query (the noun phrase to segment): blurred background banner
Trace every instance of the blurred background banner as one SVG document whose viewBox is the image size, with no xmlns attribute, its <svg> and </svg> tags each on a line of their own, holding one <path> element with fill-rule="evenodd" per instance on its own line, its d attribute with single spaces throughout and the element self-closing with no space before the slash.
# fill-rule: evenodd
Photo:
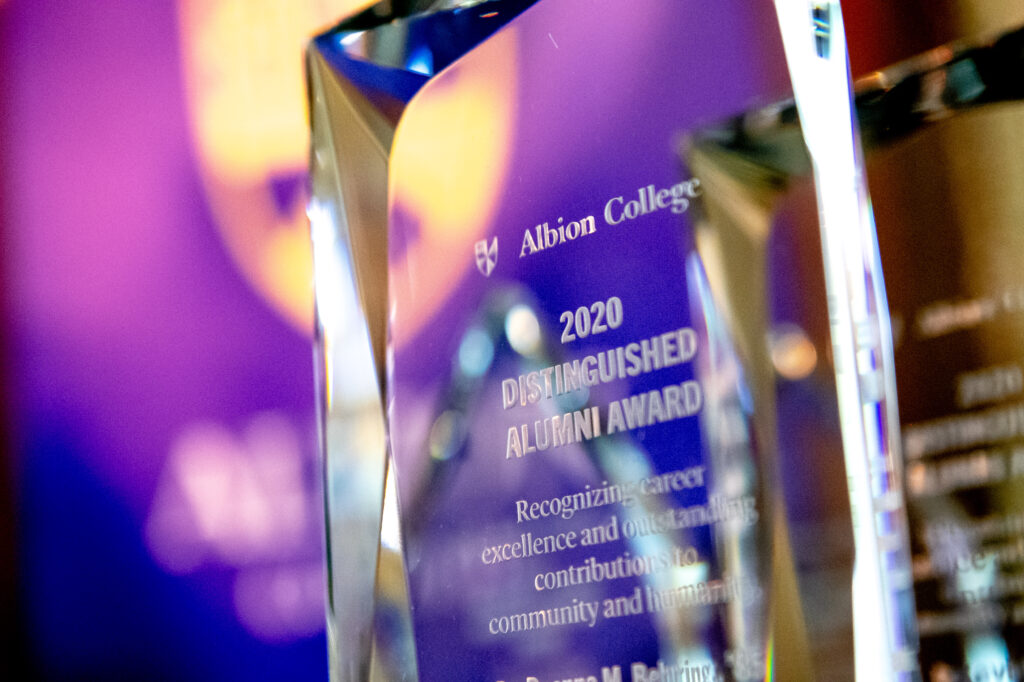
<svg viewBox="0 0 1024 682">
<path fill-rule="evenodd" d="M 363 2 L 312 0 L 302 2 L 163 0 L 151 2 L 2 0 L 0 6 L 0 203 L 2 218 L 3 405 L 6 425 L 3 568 L 5 624 L 11 631 L 0 677 L 19 679 L 221 680 L 242 679 L 326 679 L 322 518 L 313 393 L 306 167 L 308 151 L 302 52 L 307 37 Z"/>
<path fill-rule="evenodd" d="M 0 0 L 0 437 L 4 446 L 0 482 L 0 607 L 3 611 L 0 679 L 325 680 L 323 514 L 317 457 L 311 345 L 310 261 L 305 217 L 307 141 L 302 55 L 305 40 L 365 0 Z M 895 13 L 881 0 L 850 0 L 844 7 L 855 76 L 952 39 L 939 30 L 952 1 L 906 0 Z"/>
</svg>

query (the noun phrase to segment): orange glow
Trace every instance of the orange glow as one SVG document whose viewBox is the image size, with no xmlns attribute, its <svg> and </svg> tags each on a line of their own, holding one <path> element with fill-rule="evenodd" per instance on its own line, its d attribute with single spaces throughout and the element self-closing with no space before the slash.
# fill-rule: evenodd
<svg viewBox="0 0 1024 682">
<path fill-rule="evenodd" d="M 312 2 L 284 3 L 271 0 L 219 0 L 215 2 L 184 0 L 181 5 L 187 81 L 197 143 L 202 153 L 202 160 L 212 172 L 240 183 L 260 181 L 267 170 L 293 166 L 304 157 L 307 138 L 302 58 L 302 46 L 314 29 L 336 15 L 314 6 Z"/>
<path fill-rule="evenodd" d="M 183 67 L 195 152 L 211 209 L 227 250 L 245 278 L 274 309 L 304 333 L 312 329 L 312 268 L 305 211 L 306 198 L 302 181 L 308 158 L 308 124 L 302 50 L 311 36 L 344 15 L 374 3 L 364 0 L 179 0 Z M 275 199 L 272 184 L 284 177 L 295 189 Z"/>
<path fill-rule="evenodd" d="M 787 325 L 773 334 L 770 351 L 773 364 L 777 372 L 783 377 L 792 381 L 800 380 L 810 376 L 817 366 L 818 356 L 813 343 L 802 329 L 793 325 Z"/>
<path fill-rule="evenodd" d="M 406 313 L 411 323 L 393 339 L 400 344 L 437 310 L 467 268 L 473 269 L 473 243 L 485 233 L 497 207 L 505 181 L 511 146 L 516 96 L 516 40 L 513 30 L 506 30 L 478 47 L 472 58 L 459 63 L 412 101 L 396 132 L 391 161 L 391 206 L 398 205 L 418 216 L 421 230 L 418 241 L 410 244 L 406 254 L 407 264 L 400 264 L 391 271 L 391 282 L 396 300 L 410 308 Z M 401 274 L 407 266 L 415 271 L 418 262 L 452 262 L 450 270 L 431 268 L 419 273 L 421 285 L 413 291 Z"/>
</svg>

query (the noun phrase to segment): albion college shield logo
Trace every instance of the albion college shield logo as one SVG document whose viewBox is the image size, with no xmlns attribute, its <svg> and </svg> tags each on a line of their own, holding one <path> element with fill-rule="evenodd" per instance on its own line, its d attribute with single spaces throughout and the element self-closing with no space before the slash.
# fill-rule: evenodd
<svg viewBox="0 0 1024 682">
<path fill-rule="evenodd" d="M 498 254 L 498 244 L 497 237 L 494 237 L 488 246 L 487 240 L 482 240 L 475 243 L 475 254 L 477 269 L 485 276 L 489 276 L 496 265 Z"/>
</svg>

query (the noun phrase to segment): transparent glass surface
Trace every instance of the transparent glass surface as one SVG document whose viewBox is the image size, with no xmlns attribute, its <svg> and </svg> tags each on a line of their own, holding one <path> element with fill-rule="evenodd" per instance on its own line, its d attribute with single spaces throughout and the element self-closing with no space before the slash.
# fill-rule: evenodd
<svg viewBox="0 0 1024 682">
<path fill-rule="evenodd" d="M 838 7 L 815 6 L 813 37 L 783 28 L 789 51 L 803 50 L 803 57 L 789 55 L 796 100 L 758 109 L 685 137 L 681 153 L 688 167 L 705 181 L 704 213 L 696 224 L 698 248 L 721 291 L 733 292 L 728 303 L 755 345 L 765 339 L 779 378 L 775 385 L 782 498 L 795 544 L 801 598 L 813 606 L 850 589 L 854 664 L 827 653 L 830 639 L 840 642 L 847 622 L 812 606 L 807 616 L 815 632 L 812 647 L 829 671 L 829 679 L 848 677 L 852 666 L 858 679 L 919 679 L 917 648 L 898 433 L 891 338 L 880 264 L 845 85 L 845 60 L 830 58 L 832 51 L 844 51 Z M 845 514 L 827 491 L 846 483 L 851 507 Z M 813 426 L 799 410 L 816 394 L 819 423 Z M 851 582 L 840 570 L 846 560 L 853 563 Z M 780 15 L 786 17 L 796 4 L 780 3 Z M 788 24 L 799 27 L 799 11 Z M 767 375 L 757 385 L 772 387 Z"/>
<path fill-rule="evenodd" d="M 878 263 L 869 244 L 864 247 L 866 283 L 885 270 L 886 299 L 864 306 L 854 343 L 864 367 L 894 368 L 895 386 L 862 380 L 865 426 L 877 419 L 880 446 L 869 468 L 879 554 L 892 571 L 881 575 L 891 600 L 890 620 L 895 642 L 913 643 L 915 627 L 920 637 L 919 667 L 927 680 L 1019 679 L 1022 674 L 1020 568 L 1019 441 L 1018 415 L 1021 392 L 1020 229 L 1024 215 L 1021 119 L 1024 32 L 1018 28 L 980 40 L 964 40 L 882 70 L 856 84 L 856 106 L 865 152 L 865 165 L 878 239 Z M 751 113 L 691 141 L 685 154 L 697 168 L 708 162 L 766 207 L 786 229 L 814 224 L 792 216 L 813 213 L 810 158 L 800 153 L 796 105 L 782 105 Z M 884 417 L 898 403 L 903 441 L 894 444 Z M 905 515 L 897 501 L 902 486 L 906 500 L 911 559 L 898 541 Z M 818 236 L 804 229 L 788 249 L 805 250 Z M 831 361 L 842 375 L 834 314 Z M 892 329 L 894 353 L 890 356 L 884 334 Z M 783 262 L 802 261 L 804 256 L 789 254 Z M 823 339 L 814 340 L 819 352 L 828 349 Z M 790 525 L 800 527 L 800 517 L 793 514 Z M 821 232 L 828 252 L 829 231 Z"/>
<path fill-rule="evenodd" d="M 310 210 L 315 257 L 330 567 L 332 668 L 339 679 L 532 679 L 915 680 L 913 615 L 895 430 L 888 319 L 853 134 L 838 7 L 832 3 L 788 3 L 792 17 L 769 1 L 675 2 L 644 0 L 596 9 L 585 0 L 379 5 L 315 39 L 309 52 L 315 198 Z M 764 106 L 790 96 L 793 86 L 809 129 L 799 127 L 794 105 Z M 846 127 L 822 124 L 839 113 Z"/>
<path fill-rule="evenodd" d="M 323 460 L 328 567 L 328 632 L 331 676 L 337 680 L 418 680 L 394 484 L 388 461 L 384 409 L 384 380 L 387 291 L 387 183 L 388 157 L 395 129 L 406 103 L 430 76 L 507 22 L 532 2 L 502 0 L 483 4 L 476 2 L 381 2 L 344 21 L 312 42 L 307 58 L 312 132 L 311 171 L 314 197 L 309 208 L 316 282 L 317 368 Z"/>
<path fill-rule="evenodd" d="M 921 667 L 929 679 L 1020 679 L 1024 669 L 1024 597 L 1021 513 L 1020 420 L 1024 328 L 1020 305 L 1024 212 L 1024 30 L 1016 29 L 997 35 L 944 46 L 913 60 L 885 69 L 861 84 L 857 101 L 864 127 L 868 171 L 896 336 L 896 368 L 906 464 L 906 490 L 912 534 L 913 573 L 921 638 Z"/>
</svg>

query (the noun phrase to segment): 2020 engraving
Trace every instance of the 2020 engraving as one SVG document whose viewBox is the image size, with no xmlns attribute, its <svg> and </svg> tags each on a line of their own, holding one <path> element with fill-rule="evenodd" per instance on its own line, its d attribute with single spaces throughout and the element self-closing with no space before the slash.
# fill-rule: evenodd
<svg viewBox="0 0 1024 682">
<path fill-rule="evenodd" d="M 623 323 L 623 308 L 621 299 L 614 296 L 605 301 L 598 301 L 588 306 L 582 306 L 573 311 L 564 311 L 560 316 L 560 321 L 564 326 L 561 338 L 561 343 L 568 343 L 577 339 L 585 338 L 592 334 L 599 334 L 611 329 L 617 329 Z"/>
</svg>

